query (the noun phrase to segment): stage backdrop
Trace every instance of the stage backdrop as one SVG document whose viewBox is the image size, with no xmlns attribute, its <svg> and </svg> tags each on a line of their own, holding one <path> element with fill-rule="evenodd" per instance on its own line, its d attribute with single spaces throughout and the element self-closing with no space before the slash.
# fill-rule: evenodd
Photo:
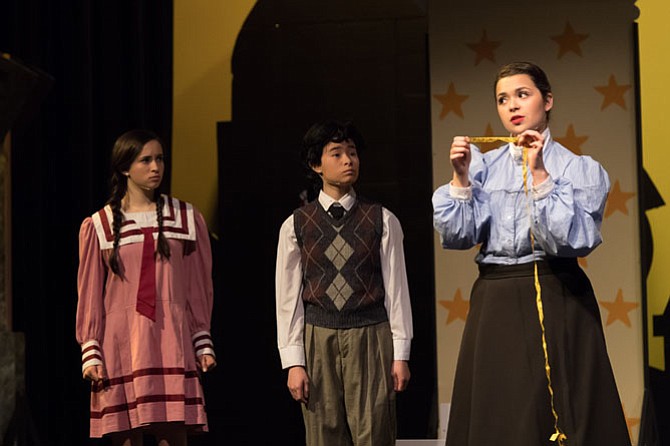
<svg viewBox="0 0 670 446">
<path fill-rule="evenodd" d="M 456 135 L 504 135 L 505 131 L 498 119 L 493 94 L 493 81 L 498 66 L 516 60 L 532 60 L 546 70 L 553 88 L 554 102 L 550 127 L 554 138 L 576 153 L 589 155 L 601 162 L 609 173 L 612 185 L 604 216 L 603 231 L 604 243 L 580 263 L 592 280 L 599 303 L 609 352 L 633 443 L 637 442 L 644 392 L 644 369 L 637 177 L 635 55 L 634 22 L 638 13 L 633 0 L 554 0 L 542 2 L 519 0 L 510 8 L 509 3 L 492 0 L 473 0 L 466 2 L 435 0 L 430 2 L 429 38 L 433 148 L 433 179 L 435 188 L 451 179 L 451 168 L 448 157 L 451 138 Z M 475 250 L 457 252 L 442 249 L 435 233 L 436 299 L 440 424 L 444 428 L 451 398 L 454 372 L 463 326 L 468 310 L 470 288 L 476 277 Z"/>
</svg>

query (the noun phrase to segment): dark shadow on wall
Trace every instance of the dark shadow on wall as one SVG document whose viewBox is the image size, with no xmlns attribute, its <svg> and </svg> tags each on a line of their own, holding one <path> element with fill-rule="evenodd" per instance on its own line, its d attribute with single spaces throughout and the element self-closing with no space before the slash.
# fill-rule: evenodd
<svg viewBox="0 0 670 446">
<path fill-rule="evenodd" d="M 219 142 L 220 221 L 220 305 L 213 325 L 225 366 L 218 371 L 220 380 L 206 382 L 212 444 L 304 444 L 304 431 L 299 405 L 290 398 L 277 352 L 274 295 L 274 274 L 278 231 L 282 222 L 301 202 L 300 193 L 308 188 L 298 157 L 298 146 L 305 131 L 314 121 L 328 117 L 352 119 L 363 133 L 369 148 L 362 154 L 361 175 L 356 191 L 386 205 L 402 222 L 415 329 L 410 366 L 413 378 L 407 391 L 398 395 L 398 436 L 402 439 L 437 438 L 437 406 L 432 209 L 430 200 L 432 191 L 426 10 L 414 1 L 382 0 L 361 2 L 353 0 L 333 2 L 270 0 L 257 2 L 238 36 L 233 59 L 233 121 L 218 123 Z"/>
</svg>

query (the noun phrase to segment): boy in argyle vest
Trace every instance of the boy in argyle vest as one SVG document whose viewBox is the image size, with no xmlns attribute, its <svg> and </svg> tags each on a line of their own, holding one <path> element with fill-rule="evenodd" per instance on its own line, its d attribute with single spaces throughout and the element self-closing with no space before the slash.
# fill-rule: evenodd
<svg viewBox="0 0 670 446">
<path fill-rule="evenodd" d="M 288 388 L 293 398 L 301 403 L 308 446 L 394 446 L 396 439 L 395 392 L 404 391 L 410 378 L 408 363 L 413 332 L 411 310 L 404 257 L 402 228 L 396 216 L 381 205 L 357 196 L 353 187 L 358 178 L 360 161 L 358 156 L 364 146 L 364 140 L 352 123 L 328 120 L 314 124 L 304 136 L 301 155 L 309 174 L 320 188 L 318 198 L 295 210 L 282 224 L 279 235 L 276 272 L 276 302 L 278 347 L 283 369 L 288 369 Z"/>
</svg>

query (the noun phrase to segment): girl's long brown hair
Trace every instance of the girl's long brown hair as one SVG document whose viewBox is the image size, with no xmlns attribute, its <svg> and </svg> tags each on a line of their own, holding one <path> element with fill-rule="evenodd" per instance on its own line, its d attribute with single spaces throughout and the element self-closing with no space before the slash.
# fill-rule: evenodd
<svg viewBox="0 0 670 446">
<path fill-rule="evenodd" d="M 110 196 L 107 202 L 111 208 L 113 216 L 112 228 L 114 237 L 113 248 L 109 260 L 110 267 L 116 276 L 123 276 L 118 252 L 121 235 L 121 227 L 123 222 L 122 201 L 127 191 L 127 183 L 128 179 L 124 172 L 128 172 L 132 163 L 140 154 L 145 144 L 156 139 L 162 145 L 160 138 L 152 131 L 141 129 L 135 129 L 126 132 L 117 138 L 112 151 L 111 162 Z M 163 217 L 162 210 L 164 203 L 163 197 L 157 189 L 155 192 L 157 220 L 159 229 L 157 248 L 157 253 L 164 259 L 170 259 L 170 248 L 163 232 Z"/>
</svg>

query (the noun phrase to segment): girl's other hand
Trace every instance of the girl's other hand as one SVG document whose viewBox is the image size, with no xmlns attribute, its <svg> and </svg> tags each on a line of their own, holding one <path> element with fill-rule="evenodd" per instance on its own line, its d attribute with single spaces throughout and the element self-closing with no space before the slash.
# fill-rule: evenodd
<svg viewBox="0 0 670 446">
<path fill-rule="evenodd" d="M 471 160 L 471 154 L 469 138 L 466 136 L 457 136 L 453 138 L 450 150 L 450 161 L 454 170 L 452 184 L 457 187 L 467 187 L 469 184 L 468 174 L 469 176 L 469 167 Z"/>
<path fill-rule="evenodd" d="M 518 146 L 527 147 L 528 167 L 533 177 L 533 184 L 537 185 L 543 182 L 549 175 L 545 168 L 543 161 L 543 149 L 545 141 L 544 135 L 537 131 L 528 129 L 518 135 Z"/>
</svg>

